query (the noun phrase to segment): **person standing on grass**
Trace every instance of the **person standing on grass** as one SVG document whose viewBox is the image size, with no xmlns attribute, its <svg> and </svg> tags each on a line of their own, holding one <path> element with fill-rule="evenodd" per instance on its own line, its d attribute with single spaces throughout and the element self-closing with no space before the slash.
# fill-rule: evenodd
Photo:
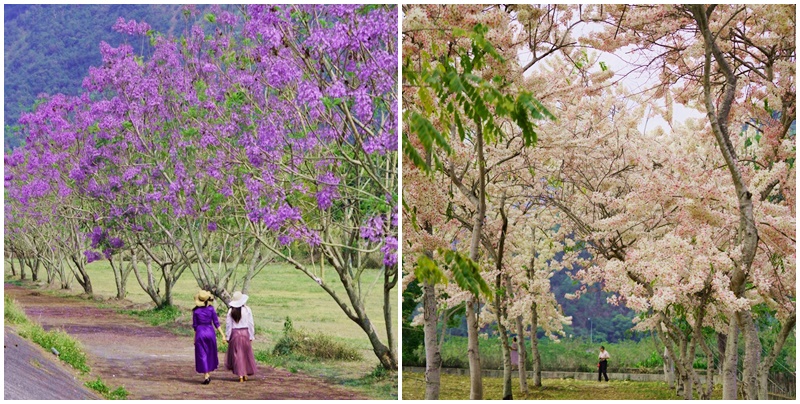
<svg viewBox="0 0 800 404">
<path fill-rule="evenodd" d="M 517 337 L 513 337 L 513 341 L 510 347 L 511 353 L 510 351 L 511 357 L 511 365 L 512 371 L 515 367 L 519 370 L 519 357 L 518 348 Z"/>
<path fill-rule="evenodd" d="M 204 380 L 202 384 L 206 385 L 210 383 L 210 372 L 218 368 L 219 362 L 217 346 L 216 331 L 218 331 L 225 342 L 225 334 L 220 325 L 216 311 L 213 305 L 213 296 L 209 291 L 201 290 L 194 297 L 196 306 L 193 310 L 193 327 L 195 331 L 195 341 L 194 339 L 196 372 L 204 374 Z"/>
<path fill-rule="evenodd" d="M 226 356 L 226 368 L 232 371 L 235 375 L 239 376 L 239 382 L 247 381 L 247 376 L 254 375 L 257 369 L 252 346 L 252 342 L 254 339 L 254 323 L 251 309 L 245 304 L 248 299 L 247 295 L 240 292 L 235 292 L 229 306 L 231 307 L 228 312 L 226 320 L 226 335 L 229 341 L 229 345 Z"/>
<path fill-rule="evenodd" d="M 599 362 L 598 366 L 599 370 L 598 377 L 598 381 L 602 382 L 601 376 L 605 376 L 605 381 L 608 382 L 609 380 L 607 373 L 607 361 L 610 357 L 610 354 L 604 348 L 604 346 L 601 346 L 599 356 L 598 355 Z"/>
</svg>

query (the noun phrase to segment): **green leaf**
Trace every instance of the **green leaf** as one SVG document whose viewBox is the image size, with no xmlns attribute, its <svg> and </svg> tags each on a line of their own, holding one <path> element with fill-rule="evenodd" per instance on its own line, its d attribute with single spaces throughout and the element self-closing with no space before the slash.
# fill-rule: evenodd
<svg viewBox="0 0 800 404">
<path fill-rule="evenodd" d="M 434 261 L 425 255 L 420 255 L 417 261 L 417 265 L 415 267 L 415 277 L 422 282 L 435 285 L 438 284 L 447 284 L 448 280 L 444 273 Z"/>
<path fill-rule="evenodd" d="M 211 13 L 208 13 L 204 15 L 205 20 L 206 20 L 211 23 L 215 23 L 216 19 L 216 17 L 215 15 Z"/>
</svg>

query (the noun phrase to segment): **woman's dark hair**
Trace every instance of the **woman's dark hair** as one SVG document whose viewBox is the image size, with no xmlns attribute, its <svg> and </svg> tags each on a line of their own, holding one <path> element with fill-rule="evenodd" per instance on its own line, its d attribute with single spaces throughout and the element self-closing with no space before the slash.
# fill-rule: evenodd
<svg viewBox="0 0 800 404">
<path fill-rule="evenodd" d="M 231 316 L 234 321 L 234 322 L 238 323 L 241 319 L 241 307 L 233 307 L 231 310 Z"/>
<path fill-rule="evenodd" d="M 211 299 L 209 299 L 204 302 L 204 306 L 196 306 L 192 309 L 193 311 L 199 308 L 204 307 L 208 307 L 210 303 L 213 299 L 212 297 Z"/>
<path fill-rule="evenodd" d="M 517 342 L 515 341 L 517 341 L 517 337 L 513 337 L 513 341 Z"/>
<path fill-rule="evenodd" d="M 605 349 L 604 346 L 601 345 L 600 347 L 601 349 Z"/>
</svg>

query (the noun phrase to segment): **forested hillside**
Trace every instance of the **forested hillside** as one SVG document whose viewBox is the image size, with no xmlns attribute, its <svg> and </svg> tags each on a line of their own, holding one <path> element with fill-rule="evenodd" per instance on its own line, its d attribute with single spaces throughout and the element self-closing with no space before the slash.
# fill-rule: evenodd
<svg viewBox="0 0 800 404">
<path fill-rule="evenodd" d="M 5 5 L 5 36 L 4 49 L 5 65 L 4 80 L 5 114 L 4 127 L 5 151 L 18 146 L 22 141 L 13 129 L 22 111 L 30 110 L 40 93 L 52 93 L 77 94 L 81 89 L 81 84 L 90 67 L 101 63 L 99 44 L 102 40 L 116 47 L 124 37 L 111 29 L 113 25 L 120 16 L 127 20 L 146 21 L 153 29 L 163 33 L 180 34 L 187 23 L 180 5 Z"/>
</svg>

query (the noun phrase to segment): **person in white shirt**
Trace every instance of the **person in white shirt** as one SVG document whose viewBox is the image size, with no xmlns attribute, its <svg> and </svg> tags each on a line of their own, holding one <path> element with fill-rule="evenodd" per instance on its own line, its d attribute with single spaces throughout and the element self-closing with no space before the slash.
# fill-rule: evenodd
<svg viewBox="0 0 800 404">
<path fill-rule="evenodd" d="M 228 342 L 228 347 L 225 364 L 226 368 L 232 371 L 235 375 L 239 376 L 239 382 L 247 381 L 247 376 L 253 376 L 257 369 L 252 346 L 252 342 L 254 339 L 254 323 L 251 309 L 245 304 L 249 297 L 241 292 L 235 292 L 232 299 L 229 303 L 230 308 L 227 315 L 226 322 L 226 334 Z"/>
<path fill-rule="evenodd" d="M 599 362 L 598 369 L 599 367 L 598 381 L 602 382 L 601 376 L 605 376 L 605 381 L 608 382 L 609 380 L 607 373 L 607 361 L 610 357 L 610 354 L 604 348 L 604 346 L 601 346 L 599 356 L 598 355 Z"/>
</svg>

